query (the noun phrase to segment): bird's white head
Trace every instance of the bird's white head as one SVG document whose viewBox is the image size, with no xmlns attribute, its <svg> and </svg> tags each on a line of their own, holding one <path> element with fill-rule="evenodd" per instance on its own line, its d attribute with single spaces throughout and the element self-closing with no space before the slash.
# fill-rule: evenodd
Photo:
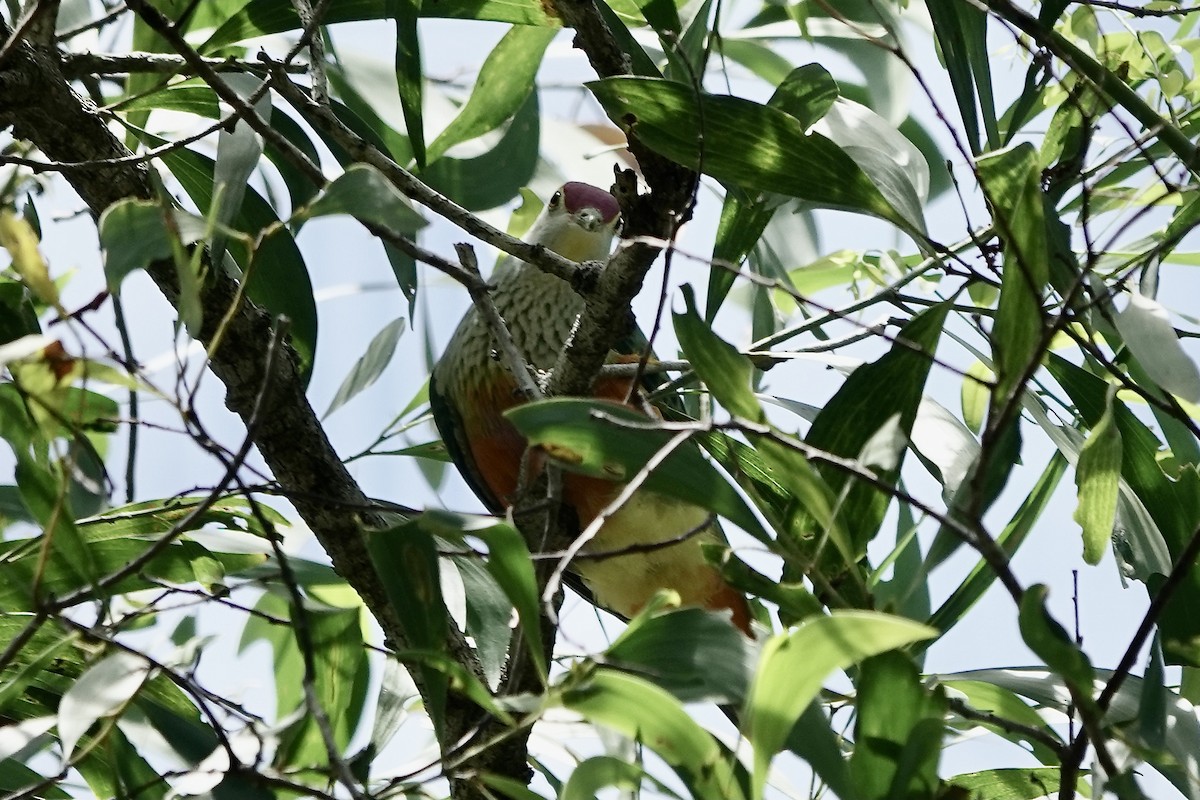
<svg viewBox="0 0 1200 800">
<path fill-rule="evenodd" d="M 532 227 L 527 238 L 532 243 L 541 244 L 567 258 L 578 262 L 607 259 L 620 218 L 620 208 L 615 198 L 607 191 L 583 182 L 568 182 L 558 189 Z"/>
</svg>

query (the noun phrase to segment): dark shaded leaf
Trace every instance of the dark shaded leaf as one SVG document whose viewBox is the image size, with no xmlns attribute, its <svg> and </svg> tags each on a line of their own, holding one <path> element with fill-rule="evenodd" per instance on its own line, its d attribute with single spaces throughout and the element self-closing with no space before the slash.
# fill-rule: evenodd
<svg viewBox="0 0 1200 800">
<path fill-rule="evenodd" d="M 683 702 L 715 702 L 719 704 L 741 705 L 744 701 L 753 670 L 756 653 L 745 636 L 729 624 L 728 616 L 695 608 L 686 608 L 654 616 L 638 616 L 605 652 L 608 665 L 631 671 L 667 690 Z"/>
<path fill-rule="evenodd" d="M 696 168 L 703 162 L 704 172 L 720 180 L 748 188 L 790 195 L 819 205 L 862 212 L 881 217 L 913 232 L 924 227 L 920 220 L 907 219 L 880 191 L 857 164 L 841 148 L 820 134 L 806 134 L 800 121 L 785 112 L 736 97 L 721 95 L 697 95 L 691 88 L 668 81 L 643 78 L 610 78 L 587 84 L 612 120 L 657 152 L 688 167 Z M 756 135 L 748 138 L 745 131 L 756 131 Z"/>
</svg>

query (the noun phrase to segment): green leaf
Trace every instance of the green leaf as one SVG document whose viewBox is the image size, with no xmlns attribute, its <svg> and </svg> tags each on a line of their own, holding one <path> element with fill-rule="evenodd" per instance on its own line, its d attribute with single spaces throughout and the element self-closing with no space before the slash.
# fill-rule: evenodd
<svg viewBox="0 0 1200 800">
<path fill-rule="evenodd" d="M 1061 773 L 1058 767 L 1042 767 L 1038 768 L 1000 768 L 960 774 L 948 780 L 950 787 L 964 791 L 971 798 L 981 800 L 1032 800 L 1055 795 L 1059 792 Z"/>
<path fill-rule="evenodd" d="M 322 418 L 327 417 L 359 393 L 375 383 L 392 360 L 399 339 L 405 328 L 406 320 L 402 316 L 385 325 L 372 339 L 363 355 L 356 361 L 347 374 Z"/>
<path fill-rule="evenodd" d="M 1062 739 L 1051 725 L 1033 708 L 1008 689 L 990 682 L 969 680 L 946 680 L 941 683 L 949 692 L 962 694 L 970 708 L 993 715 L 998 719 L 1016 722 L 1035 730 L 1040 730 L 1057 741 Z M 1044 764 L 1058 764 L 1059 754 L 1043 743 L 1005 726 L 990 724 L 985 721 L 966 719 L 965 724 L 982 726 L 1013 742 L 1031 749 L 1035 757 Z"/>
<path fill-rule="evenodd" d="M 289 0 L 251 0 L 242 10 L 228 17 L 199 49 L 203 53 L 211 53 L 244 40 L 281 32 L 299 30 L 303 27 Z M 561 24 L 554 14 L 539 0 L 439 0 L 417 7 L 423 16 L 457 19 L 483 20 L 515 24 L 557 27 Z M 391 19 L 389 0 L 340 0 L 330 4 L 323 18 L 325 24 L 353 21 Z"/>
<path fill-rule="evenodd" d="M 534 91 L 527 98 L 497 144 L 490 150 L 476 157 L 466 158 L 441 157 L 421 173 L 421 177 L 431 186 L 454 200 L 468 210 L 476 211 L 494 208 L 507 202 L 533 179 L 539 160 L 540 120 L 538 96 Z M 479 175 L 488 175 L 488 180 L 479 180 Z"/>
<path fill-rule="evenodd" d="M 1049 590 L 1042 584 L 1035 584 L 1025 590 L 1021 598 L 1018 621 L 1023 640 L 1052 669 L 1083 693 L 1084 697 L 1090 699 L 1095 675 L 1088 657 L 1071 638 L 1067 632 L 1048 612 L 1044 601 Z"/>
<path fill-rule="evenodd" d="M 1167 687 L 1165 676 L 1165 666 L 1158 634 L 1156 634 L 1150 646 L 1139 700 L 1138 719 L 1138 736 L 1147 748 L 1162 751 L 1166 745 L 1168 717 L 1167 709 L 1171 699 L 1171 692 Z"/>
<path fill-rule="evenodd" d="M 1001 533 L 996 538 L 996 542 L 1010 559 L 1024 542 L 1048 506 L 1067 465 L 1067 461 L 1060 453 L 1056 453 L 1043 471 L 1037 483 L 1023 501 Z M 929 617 L 928 624 L 936 628 L 944 634 L 958 623 L 996 580 L 996 573 L 982 557 L 940 607 Z M 927 564 L 926 569 L 931 569 L 933 565 Z"/>
<path fill-rule="evenodd" d="M 177 84 L 165 87 L 145 95 L 132 97 L 121 103 L 117 111 L 133 111 L 159 109 L 183 112 L 214 119 L 218 117 L 220 112 L 219 100 L 215 92 L 209 86 L 186 85 Z"/>
<path fill-rule="evenodd" d="M 941 303 L 920 314 L 899 331 L 891 349 L 881 358 L 857 368 L 822 410 L 813 423 L 805 440 L 809 446 L 846 458 L 857 459 L 877 432 L 893 418 L 897 418 L 899 433 L 909 437 L 921 402 L 932 358 L 941 334 L 947 307 Z M 878 530 L 891 496 L 857 479 L 843 470 L 820 464 L 817 469 L 836 494 L 848 486 L 848 493 L 839 503 L 839 513 L 856 556 L 864 555 L 866 545 Z M 890 486 L 898 478 L 900 464 L 893 468 L 876 470 L 880 480 Z"/>
<path fill-rule="evenodd" d="M 762 798 L 770 762 L 783 748 L 798 719 L 816 696 L 828 674 L 883 652 L 936 636 L 936 630 L 902 618 L 864 611 L 846 611 L 807 620 L 791 633 L 774 636 L 765 643 L 745 709 L 743 729 L 755 747 L 753 798 Z"/>
<path fill-rule="evenodd" d="M 217 228 L 210 246 L 210 258 L 216 266 L 222 263 L 225 251 L 225 237 L 221 230 L 230 225 L 240 211 L 250 177 L 258 166 L 263 153 L 262 136 L 255 131 L 245 119 L 238 119 L 232 131 L 222 129 L 218 136 L 217 156 L 214 167 L 213 194 L 207 217 Z M 253 106 L 256 114 L 266 122 L 270 123 L 271 111 L 271 96 L 268 91 Z M 250 76 L 235 76 L 245 78 Z"/>
<path fill-rule="evenodd" d="M 311 281 L 302 255 L 289 231 L 281 225 L 273 209 L 252 187 L 248 187 L 239 215 L 233 221 L 233 226 L 240 231 L 256 235 L 268 227 L 275 232 L 258 242 L 252 255 L 243 248 L 234 247 L 233 255 L 244 271 L 251 270 L 245 279 L 247 295 L 256 303 L 277 315 L 286 315 L 290 321 L 291 344 L 296 349 L 302 374 L 306 376 L 310 373 L 316 345 L 318 322 Z M 211 159 L 187 149 L 174 149 L 161 158 L 198 208 L 208 207 L 212 203 L 214 165 Z M 164 140 L 149 134 L 140 134 L 152 147 L 164 144 Z"/>
<path fill-rule="evenodd" d="M 978 170 L 1001 237 L 1004 254 L 1001 293 L 991 337 L 997 381 L 993 394 L 992 409 L 1004 408 L 1040 354 L 1043 336 L 1042 295 L 1049 278 L 1049 254 L 1040 181 L 1041 173 L 1036 150 L 1029 143 L 979 158 Z"/>
<path fill-rule="evenodd" d="M 165 218 L 166 212 L 158 202 L 126 198 L 111 205 L 101 215 L 98 226 L 101 247 L 105 250 L 104 270 L 109 291 L 117 295 L 124 277 L 135 270 L 144 269 L 155 262 L 172 258 L 171 237 L 178 234 L 180 244 L 191 245 L 207 238 L 208 232 L 205 220 L 180 209 L 170 209 L 170 228 Z"/>
<path fill-rule="evenodd" d="M 684 702 L 714 702 L 720 704 L 740 705 L 744 701 L 752 672 L 755 653 L 745 635 L 730 625 L 727 614 L 710 612 L 696 608 L 686 608 L 658 615 L 637 617 L 607 650 L 605 660 L 608 665 L 635 673 L 665 689 Z"/>
<path fill-rule="evenodd" d="M 789 734 L 785 748 L 803 759 L 840 800 L 860 800 L 856 784 L 852 780 L 842 750 L 844 742 L 842 735 L 835 734 L 819 700 L 813 700 L 803 712 Z"/>
<path fill-rule="evenodd" d="M 427 157 L 429 162 L 433 162 L 457 144 L 476 138 L 496 129 L 520 110 L 533 89 L 537 71 L 547 46 L 556 34 L 556 29 L 515 25 L 509 30 L 484 61 L 468 101 L 458 114 L 430 145 Z"/>
<path fill-rule="evenodd" d="M 518 613 L 531 656 L 544 677 L 547 673 L 541 634 L 541 603 L 532 558 L 523 538 L 512 525 L 498 521 L 494 517 L 461 515 L 443 511 L 428 511 L 420 519 L 427 528 L 441 536 L 452 536 L 458 539 L 467 536 L 478 538 L 488 547 L 487 569 Z"/>
<path fill-rule="evenodd" d="M 373 166 L 366 164 L 355 164 L 346 169 L 344 173 L 328 185 L 318 198 L 310 205 L 296 214 L 299 219 L 341 214 L 347 214 L 399 234 L 407 236 L 428 224 L 414 208 L 405 196 Z"/>
<path fill-rule="evenodd" d="M 1081 449 L 1076 467 L 1077 505 L 1073 518 L 1082 527 L 1084 560 L 1091 565 L 1097 565 L 1111 544 L 1116 518 L 1120 472 L 1122 460 L 1121 434 L 1113 419 L 1112 400 L 1115 395 L 1114 387 L 1104 414 Z"/>
<path fill-rule="evenodd" d="M 31 769 L 13 758 L 0 761 L 0 791 L 9 792 L 16 796 L 25 795 L 33 786 L 44 787 L 38 789 L 39 797 L 45 800 L 69 800 L 72 796 L 57 785 L 52 783 L 47 786 L 45 776 Z"/>
<path fill-rule="evenodd" d="M 0 344 L 6 344 L 28 335 L 37 334 L 41 332 L 32 298 L 27 289 L 19 282 L 0 279 Z"/>
<path fill-rule="evenodd" d="M 754 368 L 750 360 L 722 339 L 700 317 L 696 309 L 694 291 L 689 284 L 682 287 L 685 304 L 685 313 L 673 313 L 675 331 L 690 363 L 717 401 L 732 414 L 756 423 L 765 421 L 765 415 L 752 389 Z"/>
<path fill-rule="evenodd" d="M 387 14 L 394 20 L 396 40 L 394 55 L 394 65 L 401 106 L 407 133 L 417 168 L 422 170 L 426 164 L 426 153 L 423 116 L 423 90 L 424 76 L 417 22 L 423 5 L 422 0 L 387 0 Z"/>
<path fill-rule="evenodd" d="M 436 546 L 433 537 L 420 527 L 419 521 L 411 521 L 387 530 L 371 532 L 366 539 L 368 549 L 376 570 L 382 580 L 390 603 L 397 613 L 405 635 L 406 644 L 412 649 L 437 654 L 443 653 L 446 645 L 445 630 L 449 617 L 442 596 Z M 422 676 L 427 710 L 439 737 L 444 730 L 446 695 L 449 683 L 446 673 L 426 660 L 421 660 L 417 667 Z"/>
<path fill-rule="evenodd" d="M 979 118 L 982 113 L 990 149 L 1000 145 L 992 93 L 990 65 L 986 40 L 987 13 L 982 9 L 948 0 L 930 0 L 927 5 L 943 61 L 950 79 L 972 154 L 984 152 L 980 141 Z M 976 108 L 976 89 L 981 106 Z"/>
<path fill-rule="evenodd" d="M 863 798 L 931 797 L 937 794 L 938 782 L 937 765 L 942 748 L 943 718 L 947 704 L 940 690 L 927 691 L 922 684 L 920 674 L 911 658 L 901 652 L 889 652 L 874 656 L 862 662 L 856 681 L 855 747 L 848 766 Z"/>
<path fill-rule="evenodd" d="M 796 118 L 806 130 L 826 115 L 839 95 L 838 84 L 824 67 L 819 64 L 814 63 L 798 67 L 790 72 L 778 85 L 767 105 L 781 110 Z"/>
<path fill-rule="evenodd" d="M 806 134 L 800 121 L 785 112 L 736 97 L 720 95 L 697 95 L 690 87 L 660 79 L 621 77 L 587 83 L 611 119 L 653 150 L 692 169 L 703 165 L 704 172 L 722 181 L 757 190 L 776 192 L 807 200 L 818 205 L 868 213 L 893 222 L 908 231 L 921 230 L 923 221 L 906 219 L 847 153 L 821 134 Z"/>
<path fill-rule="evenodd" d="M 583 761 L 574 768 L 558 796 L 560 800 L 595 800 L 602 789 L 613 787 L 625 792 L 635 793 L 640 787 L 643 780 L 649 777 L 641 766 L 613 756 L 594 756 Z"/>
<path fill-rule="evenodd" d="M 1175 480 L 1167 478 L 1158 460 L 1160 442 L 1153 433 L 1118 397 L 1112 400 L 1112 414 L 1121 435 L 1122 449 L 1122 477 L 1152 520 L 1169 550 L 1171 560 L 1178 560 L 1200 523 L 1200 477 L 1193 467 L 1182 469 Z M 1200 666 L 1200 616 L 1193 611 L 1200 606 L 1200 570 L 1187 570 L 1159 619 L 1163 650 L 1168 663 Z M 1109 402 L 1106 382 L 1052 353 L 1046 363 L 1049 371 L 1066 392 L 1085 422 L 1092 427 L 1099 424 Z M 1132 525 L 1124 534 L 1130 537 L 1143 536 L 1143 540 L 1117 541 L 1118 550 L 1137 547 L 1138 552 L 1152 554 L 1161 547 L 1151 537 L 1155 531 Z M 1161 575 L 1152 575 L 1147 580 L 1148 588 L 1153 596 L 1161 584 Z"/>
<path fill-rule="evenodd" d="M 994 381 L 995 377 L 990 368 L 981 361 L 975 360 L 964 375 L 961 390 L 961 403 L 964 422 L 972 432 L 979 434 L 986 416 L 990 391 L 989 387 Z"/>
<path fill-rule="evenodd" d="M 582 399 L 562 398 L 521 405 L 506 412 L 506 416 L 531 444 L 546 447 L 566 469 L 615 481 L 631 480 L 672 437 L 670 432 L 641 429 L 648 419 L 620 404 Z M 742 498 L 689 442 L 673 451 L 647 478 L 644 488 L 714 511 L 764 542 L 771 540 Z M 637 423 L 639 428 L 624 427 L 604 419 L 601 414 L 616 420 Z"/>
<path fill-rule="evenodd" d="M 615 730 L 646 745 L 661 757 L 675 772 L 698 800 L 739 800 L 745 796 L 736 771 L 737 760 L 726 755 L 716 740 L 687 714 L 677 700 L 665 691 L 639 678 L 609 669 L 597 668 L 591 674 L 565 687 L 560 696 L 561 704 L 592 722 Z"/>
<path fill-rule="evenodd" d="M 778 206 L 763 199 L 749 197 L 739 190 L 731 189 L 725 196 L 712 253 L 712 260 L 716 266 L 710 270 L 707 294 L 705 320 L 711 324 L 736 279 L 736 271 L 758 243 Z"/>
<path fill-rule="evenodd" d="M 362 632 L 360 608 L 334 608 L 308 601 L 303 610 L 292 609 L 293 625 L 305 624 L 310 641 L 313 670 L 312 678 L 315 697 L 326 717 L 333 740 L 340 753 L 344 752 L 357 728 L 363 705 L 367 664 Z M 274 764 L 275 768 L 286 769 L 327 765 L 330 759 L 324 738 L 315 718 L 310 714 L 305 714 L 282 734 Z M 296 618 L 303 613 L 303 623 Z"/>
<path fill-rule="evenodd" d="M 28 576 L 28 582 L 22 582 L 24 599 L 29 601 L 28 592 L 34 588 L 34 580 L 38 577 L 39 596 L 55 591 L 54 578 L 56 572 L 66 578 L 74 588 L 95 584 L 99 576 L 96 559 L 79 530 L 60 476 L 23 451 L 14 450 L 16 458 L 15 477 L 24 504 L 43 528 L 41 536 L 48 541 L 47 553 L 50 557 L 43 573 L 34 572 Z M 19 562 L 28 567 L 27 558 L 11 560 L 8 565 L 14 568 Z M 23 609 L 27 606 L 22 603 L 10 607 Z"/>
</svg>

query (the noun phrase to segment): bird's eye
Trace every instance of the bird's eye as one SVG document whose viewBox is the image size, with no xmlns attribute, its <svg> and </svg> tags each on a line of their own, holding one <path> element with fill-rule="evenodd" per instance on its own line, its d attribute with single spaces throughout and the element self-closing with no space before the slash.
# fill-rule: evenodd
<svg viewBox="0 0 1200 800">
<path fill-rule="evenodd" d="M 563 191 L 559 190 L 552 196 L 549 202 L 549 209 L 556 209 L 560 204 L 562 200 L 562 192 Z"/>
</svg>

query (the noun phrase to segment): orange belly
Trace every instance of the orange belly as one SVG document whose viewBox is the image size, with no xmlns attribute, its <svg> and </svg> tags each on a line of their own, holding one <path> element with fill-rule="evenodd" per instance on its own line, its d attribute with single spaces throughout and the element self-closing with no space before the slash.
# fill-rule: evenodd
<svg viewBox="0 0 1200 800">
<path fill-rule="evenodd" d="M 676 591 L 684 604 L 731 611 L 735 624 L 750 636 L 750 613 L 745 597 L 724 582 L 715 568 L 704 560 L 700 543 L 720 541 L 717 527 L 704 509 L 646 490 L 639 491 L 608 518 L 572 568 L 587 583 L 599 604 L 626 617 L 634 616 L 661 588 Z M 465 405 L 475 413 L 463 415 L 463 422 L 472 457 L 489 491 L 510 505 L 518 488 L 527 442 L 503 416 L 503 412 L 519 403 L 515 384 L 507 375 L 467 397 Z M 568 472 L 563 475 L 563 501 L 574 509 L 582 530 L 592 523 L 620 494 L 622 483 Z M 631 381 L 627 378 L 608 378 L 597 382 L 595 397 L 625 403 Z M 674 540 L 692 531 L 698 532 L 679 543 L 608 558 L 601 556 L 634 546 Z M 531 480 L 541 468 L 542 456 L 532 452 L 527 468 Z M 636 360 L 636 355 L 621 359 Z"/>
</svg>

